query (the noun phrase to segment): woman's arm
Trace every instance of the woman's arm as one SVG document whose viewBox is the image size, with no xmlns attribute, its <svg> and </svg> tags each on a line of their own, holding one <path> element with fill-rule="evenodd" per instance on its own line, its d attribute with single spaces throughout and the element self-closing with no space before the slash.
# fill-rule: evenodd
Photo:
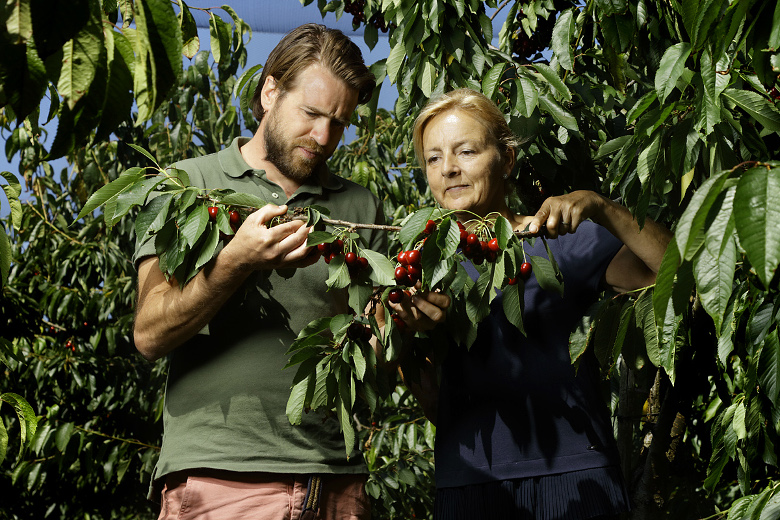
<svg viewBox="0 0 780 520">
<path fill-rule="evenodd" d="M 553 238 L 568 233 L 574 233 L 582 221 L 590 219 L 606 228 L 624 244 L 609 264 L 605 274 L 605 283 L 615 291 L 624 292 L 648 286 L 654 283 L 660 264 L 672 235 L 669 230 L 650 219 L 646 219 L 644 225 L 641 229 L 627 208 L 594 192 L 582 190 L 557 197 L 551 197 L 545 200 L 529 226 L 529 231 L 536 233 L 545 225 L 549 236 Z"/>
</svg>

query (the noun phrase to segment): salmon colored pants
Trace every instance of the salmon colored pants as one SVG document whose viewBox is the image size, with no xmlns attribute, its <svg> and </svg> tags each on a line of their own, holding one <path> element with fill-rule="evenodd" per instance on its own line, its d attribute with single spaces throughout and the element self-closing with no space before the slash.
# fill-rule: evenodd
<svg viewBox="0 0 780 520">
<path fill-rule="evenodd" d="M 168 475 L 162 493 L 161 510 L 159 520 L 300 520 L 303 511 L 310 475 L 286 475 L 263 473 L 239 473 L 209 470 L 200 470 L 195 472 L 181 472 Z M 365 491 L 366 474 L 352 475 L 321 475 L 322 485 L 317 509 L 313 514 L 310 510 L 305 517 L 318 520 L 368 520 L 371 516 L 370 502 Z"/>
</svg>

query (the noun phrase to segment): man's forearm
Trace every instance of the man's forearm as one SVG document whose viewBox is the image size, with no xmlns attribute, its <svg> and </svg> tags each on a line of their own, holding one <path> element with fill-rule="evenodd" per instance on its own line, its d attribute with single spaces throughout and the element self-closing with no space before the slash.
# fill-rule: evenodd
<svg viewBox="0 0 780 520">
<path fill-rule="evenodd" d="M 135 320 L 134 333 L 136 347 L 146 359 L 155 360 L 166 355 L 199 332 L 212 319 L 248 276 L 251 271 L 242 270 L 231 264 L 229 257 L 224 250 L 217 257 L 213 263 L 202 270 L 182 289 L 175 280 L 167 281 L 159 268 L 158 258 L 152 257 L 143 261 L 139 267 L 139 298 Z"/>
</svg>

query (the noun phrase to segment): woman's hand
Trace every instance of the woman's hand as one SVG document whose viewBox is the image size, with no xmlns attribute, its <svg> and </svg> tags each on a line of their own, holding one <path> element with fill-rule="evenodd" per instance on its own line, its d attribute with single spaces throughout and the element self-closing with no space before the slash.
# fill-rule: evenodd
<svg viewBox="0 0 780 520">
<path fill-rule="evenodd" d="M 543 224 L 546 228 L 546 233 L 551 239 L 569 233 L 574 233 L 581 222 L 588 219 L 598 221 L 609 203 L 604 197 L 594 192 L 585 190 L 580 190 L 564 195 L 547 198 L 534 216 L 529 226 L 529 231 L 538 234 Z"/>
</svg>

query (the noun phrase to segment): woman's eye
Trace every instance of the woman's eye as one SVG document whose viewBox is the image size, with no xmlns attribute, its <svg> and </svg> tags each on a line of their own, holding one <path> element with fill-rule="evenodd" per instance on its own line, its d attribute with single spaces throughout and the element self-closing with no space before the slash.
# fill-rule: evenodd
<svg viewBox="0 0 780 520">
<path fill-rule="evenodd" d="M 440 157 L 434 156 L 427 158 L 427 164 L 432 164 L 436 162 L 439 158 Z"/>
</svg>

